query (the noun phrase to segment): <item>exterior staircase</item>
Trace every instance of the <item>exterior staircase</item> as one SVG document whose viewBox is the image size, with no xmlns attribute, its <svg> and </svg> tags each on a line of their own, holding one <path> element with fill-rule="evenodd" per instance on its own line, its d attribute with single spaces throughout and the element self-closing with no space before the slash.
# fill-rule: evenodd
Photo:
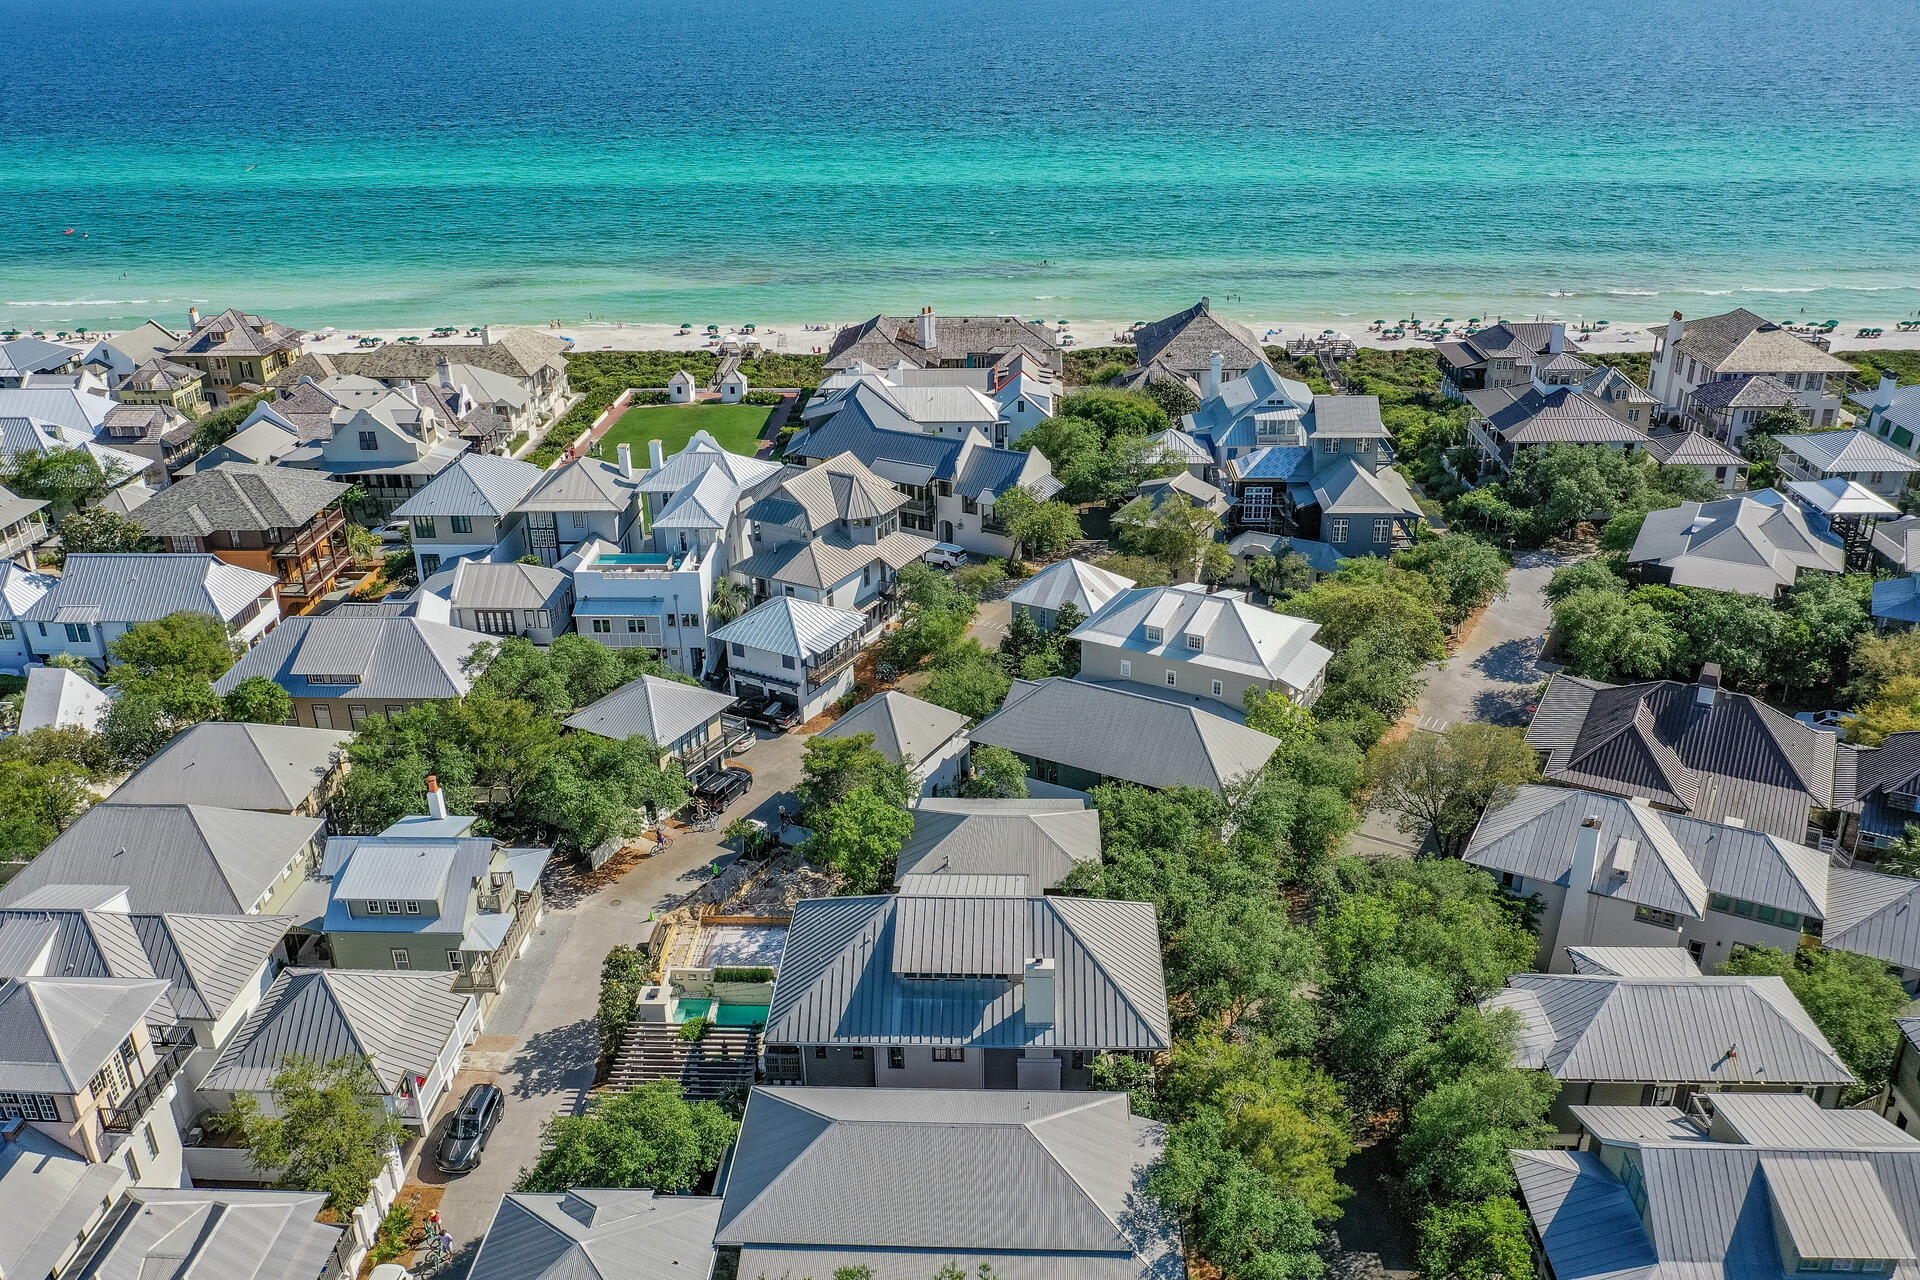
<svg viewBox="0 0 1920 1280">
<path fill-rule="evenodd" d="M 699 1042 L 682 1039 L 677 1023 L 631 1022 L 607 1081 L 608 1089 L 626 1090 L 651 1081 L 666 1079 L 679 1081 L 688 1100 L 713 1099 L 753 1085 L 761 1041 L 758 1027 L 711 1025 Z"/>
</svg>

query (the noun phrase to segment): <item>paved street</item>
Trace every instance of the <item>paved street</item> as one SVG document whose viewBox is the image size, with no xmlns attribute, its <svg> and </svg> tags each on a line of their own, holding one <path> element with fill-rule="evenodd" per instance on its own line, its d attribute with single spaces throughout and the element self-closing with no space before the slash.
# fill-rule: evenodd
<svg viewBox="0 0 1920 1280">
<path fill-rule="evenodd" d="M 1487 607 L 1445 667 L 1432 670 L 1415 710 L 1417 731 L 1441 732 L 1454 723 L 1477 721 L 1525 726 L 1534 688 L 1547 677 L 1536 661 L 1551 623 L 1551 609 L 1543 592 L 1553 572 L 1572 559 L 1536 551 L 1520 554 L 1508 578 L 1508 593 Z M 1374 857 L 1409 856 L 1417 850 L 1414 839 L 1398 831 L 1393 814 L 1370 811 L 1348 845 L 1348 851 Z"/>
<path fill-rule="evenodd" d="M 448 1183 L 440 1211 L 459 1248 L 450 1280 L 461 1280 L 499 1200 L 538 1155 L 541 1128 L 553 1114 L 571 1112 L 592 1085 L 599 1038 L 595 1024 L 601 966 L 606 952 L 617 943 L 643 944 L 650 933 L 649 914 L 707 878 L 708 865 L 733 859 L 714 833 L 687 832 L 672 840 L 666 850 L 641 862 L 617 882 L 579 900 L 568 902 L 564 884 L 550 896 L 544 919 L 511 974 L 509 987 L 474 1045 L 442 1111 L 450 1109 L 469 1085 L 487 1080 L 499 1084 L 508 1096 L 506 1114 L 490 1141 L 481 1168 L 450 1180 L 433 1168 L 432 1153 L 445 1127 L 445 1113 L 414 1156 L 421 1168 L 409 1170 L 409 1182 Z M 804 738 L 797 734 L 771 739 L 764 734 L 737 762 L 755 772 L 754 786 L 726 817 L 752 816 L 777 824 L 777 806 L 798 809 L 791 788 L 799 780 Z"/>
</svg>

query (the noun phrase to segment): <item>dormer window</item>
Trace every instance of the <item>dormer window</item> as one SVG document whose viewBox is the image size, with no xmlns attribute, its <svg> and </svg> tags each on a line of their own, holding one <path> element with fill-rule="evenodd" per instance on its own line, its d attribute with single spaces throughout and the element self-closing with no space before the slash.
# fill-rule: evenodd
<svg viewBox="0 0 1920 1280">
<path fill-rule="evenodd" d="M 419 902 L 410 900 L 404 903 L 405 914 L 412 915 L 416 915 L 420 914 Z"/>
<path fill-rule="evenodd" d="M 378 900 L 370 900 L 365 903 L 366 914 L 373 915 L 377 915 L 382 914 L 381 905 Z"/>
<path fill-rule="evenodd" d="M 400 904 L 398 900 L 386 900 L 386 914 L 395 915 L 401 914 Z"/>
<path fill-rule="evenodd" d="M 1190 632 L 1185 634 L 1185 647 L 1191 651 L 1204 651 L 1204 636 L 1199 633 Z"/>
<path fill-rule="evenodd" d="M 1164 638 L 1162 628 L 1149 625 L 1144 628 L 1146 641 L 1151 644 L 1157 644 L 1162 643 Z"/>
</svg>

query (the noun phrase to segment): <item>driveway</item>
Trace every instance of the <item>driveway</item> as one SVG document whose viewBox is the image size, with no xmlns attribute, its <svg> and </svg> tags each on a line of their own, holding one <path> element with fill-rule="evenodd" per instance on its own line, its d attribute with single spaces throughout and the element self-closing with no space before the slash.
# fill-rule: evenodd
<svg viewBox="0 0 1920 1280">
<path fill-rule="evenodd" d="M 616 944 L 644 944 L 651 931 L 650 915 L 707 878 L 710 864 L 730 862 L 736 855 L 722 846 L 717 832 L 684 832 L 614 883 L 576 901 L 551 890 L 546 915 L 510 975 L 510 986 L 490 1015 L 484 1034 L 470 1047 L 450 1097 L 454 1102 L 470 1083 L 497 1082 L 508 1097 L 505 1115 L 489 1142 L 481 1167 L 451 1180 L 434 1170 L 431 1155 L 445 1128 L 444 1114 L 413 1157 L 423 1167 L 409 1170 L 409 1182 L 448 1183 L 440 1210 L 458 1250 L 449 1280 L 461 1280 L 501 1198 L 538 1158 L 542 1126 L 556 1114 L 573 1114 L 592 1085 L 598 1048 L 596 1016 L 601 968 L 606 953 Z M 799 807 L 791 789 L 798 780 L 805 737 L 796 733 L 774 738 L 763 735 L 737 762 L 755 772 L 753 788 L 725 817 L 751 816 L 777 824 L 777 806 Z"/>
<path fill-rule="evenodd" d="M 1428 681 L 1414 709 L 1416 731 L 1441 732 L 1454 723 L 1480 721 L 1508 725 L 1526 725 L 1534 688 L 1549 674 L 1539 667 L 1538 658 L 1551 622 L 1551 609 L 1544 592 L 1554 570 L 1573 562 L 1573 558 L 1537 551 L 1519 555 L 1507 580 L 1507 594 L 1487 606 L 1445 666 L 1430 670 Z M 1419 843 L 1396 828 L 1396 815 L 1371 809 L 1348 844 L 1349 852 L 1371 857 L 1412 856 Z"/>
</svg>

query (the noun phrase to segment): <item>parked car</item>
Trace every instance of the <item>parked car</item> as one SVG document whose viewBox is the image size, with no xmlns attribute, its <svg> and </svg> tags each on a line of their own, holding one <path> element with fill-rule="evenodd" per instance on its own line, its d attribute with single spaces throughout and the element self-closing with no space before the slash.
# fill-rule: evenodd
<svg viewBox="0 0 1920 1280">
<path fill-rule="evenodd" d="M 747 793 L 751 786 L 752 776 L 746 769 L 730 767 L 711 773 L 695 787 L 694 796 L 697 803 L 704 806 L 711 815 L 721 812 Z"/>
<path fill-rule="evenodd" d="M 926 563 L 950 569 L 959 567 L 967 563 L 968 554 L 964 548 L 951 543 L 937 543 L 921 557 Z"/>
<path fill-rule="evenodd" d="M 376 532 L 381 541 L 386 544 L 397 544 L 407 542 L 410 532 L 410 522 L 405 520 L 396 520 L 379 527 Z"/>
<path fill-rule="evenodd" d="M 740 720 L 748 724 L 782 734 L 798 722 L 799 716 L 797 705 L 775 694 L 761 698 L 748 700 L 737 707 L 735 713 Z"/>
<path fill-rule="evenodd" d="M 504 1110 L 504 1094 L 496 1085 L 476 1084 L 468 1090 L 450 1121 L 436 1155 L 436 1165 L 443 1173 L 462 1173 L 478 1167 L 486 1143 Z"/>
<path fill-rule="evenodd" d="M 1853 716 L 1852 712 L 1836 709 L 1828 709 L 1817 711 L 1807 711 L 1796 713 L 1794 719 L 1813 728 L 1838 733 L 1845 727 L 1845 721 Z"/>
</svg>

